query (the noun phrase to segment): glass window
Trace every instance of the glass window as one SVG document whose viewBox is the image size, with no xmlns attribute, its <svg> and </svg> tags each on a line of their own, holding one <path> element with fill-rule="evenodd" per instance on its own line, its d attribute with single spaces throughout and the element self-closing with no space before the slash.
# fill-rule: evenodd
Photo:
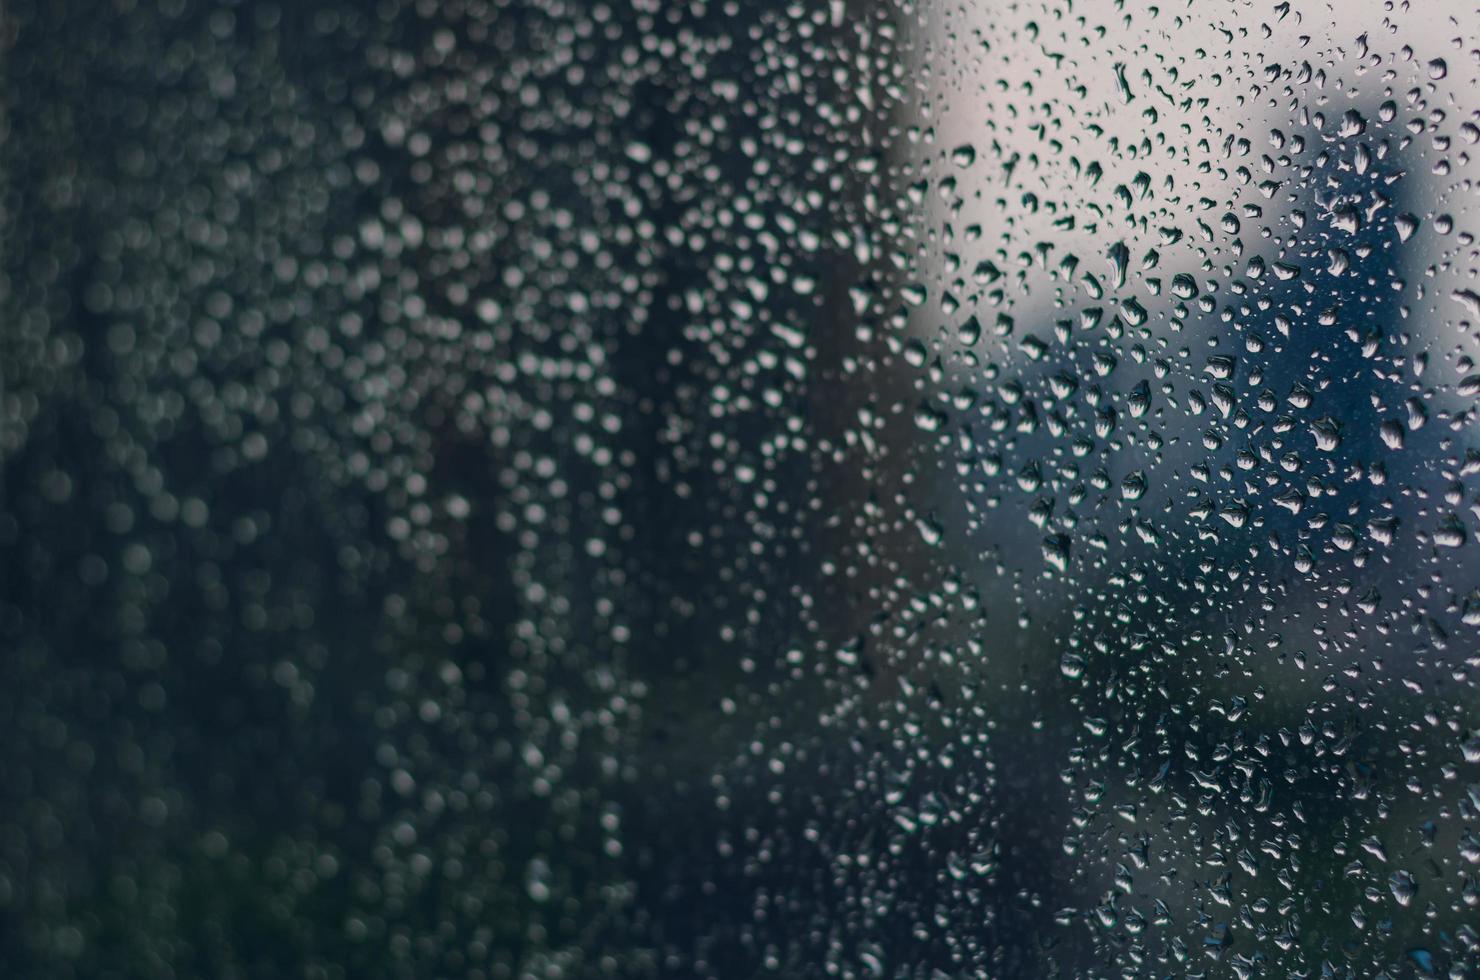
<svg viewBox="0 0 1480 980">
<path fill-rule="evenodd" d="M 922 978 L 1462 978 L 1480 974 L 1480 493 L 1477 11 L 1445 2 L 766 0 L 12 0 L 0 16 L 0 965 L 15 977 Z"/>
</svg>

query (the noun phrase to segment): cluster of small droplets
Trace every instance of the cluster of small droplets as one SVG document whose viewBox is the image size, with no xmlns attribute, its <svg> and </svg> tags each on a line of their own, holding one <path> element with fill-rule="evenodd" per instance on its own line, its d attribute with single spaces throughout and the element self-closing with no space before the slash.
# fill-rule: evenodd
<svg viewBox="0 0 1480 980">
<path fill-rule="evenodd" d="M 1480 268 L 1475 211 L 1480 15 L 1445 5 L 1252 3 L 534 0 L 21 3 L 0 16 L 0 719 L 0 970 L 17 976 L 918 977 L 1465 977 L 1480 968 L 1480 700 L 1474 688 L 1480 618 Z"/>
</svg>

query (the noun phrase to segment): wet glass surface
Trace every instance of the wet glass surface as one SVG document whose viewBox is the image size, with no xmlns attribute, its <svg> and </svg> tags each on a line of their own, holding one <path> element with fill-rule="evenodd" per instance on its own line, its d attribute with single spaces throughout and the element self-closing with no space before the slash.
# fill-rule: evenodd
<svg viewBox="0 0 1480 980">
<path fill-rule="evenodd" d="M 0 18 L 0 971 L 15 977 L 1085 977 L 1468 977 L 1480 974 L 1480 430 L 1480 286 L 1476 204 L 1480 11 L 1452 3 L 821 2 L 493 0 L 267 3 L 13 1 Z"/>
</svg>

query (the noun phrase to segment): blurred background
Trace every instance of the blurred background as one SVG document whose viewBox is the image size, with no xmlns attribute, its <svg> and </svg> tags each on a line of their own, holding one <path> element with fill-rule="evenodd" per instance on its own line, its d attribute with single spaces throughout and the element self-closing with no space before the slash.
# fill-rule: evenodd
<svg viewBox="0 0 1480 980">
<path fill-rule="evenodd" d="M 690 2 L 15 0 L 0 10 L 0 775 L 0 967 L 15 977 L 1468 977 L 1480 969 L 1480 722 L 1474 414 L 1480 315 L 1473 214 L 1478 10 L 1449 5 L 1180 2 Z"/>
</svg>

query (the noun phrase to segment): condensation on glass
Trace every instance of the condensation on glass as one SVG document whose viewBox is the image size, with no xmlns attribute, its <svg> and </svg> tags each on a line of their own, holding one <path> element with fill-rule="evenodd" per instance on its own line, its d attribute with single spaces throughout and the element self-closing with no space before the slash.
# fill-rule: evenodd
<svg viewBox="0 0 1480 980">
<path fill-rule="evenodd" d="M 1480 11 L 1461 3 L 542 0 L 236 2 L 12 0 L 0 20 L 0 966 L 13 977 L 1096 977 L 1463 978 L 1480 974 L 1480 429 L 1480 291 L 1476 204 Z"/>
</svg>

